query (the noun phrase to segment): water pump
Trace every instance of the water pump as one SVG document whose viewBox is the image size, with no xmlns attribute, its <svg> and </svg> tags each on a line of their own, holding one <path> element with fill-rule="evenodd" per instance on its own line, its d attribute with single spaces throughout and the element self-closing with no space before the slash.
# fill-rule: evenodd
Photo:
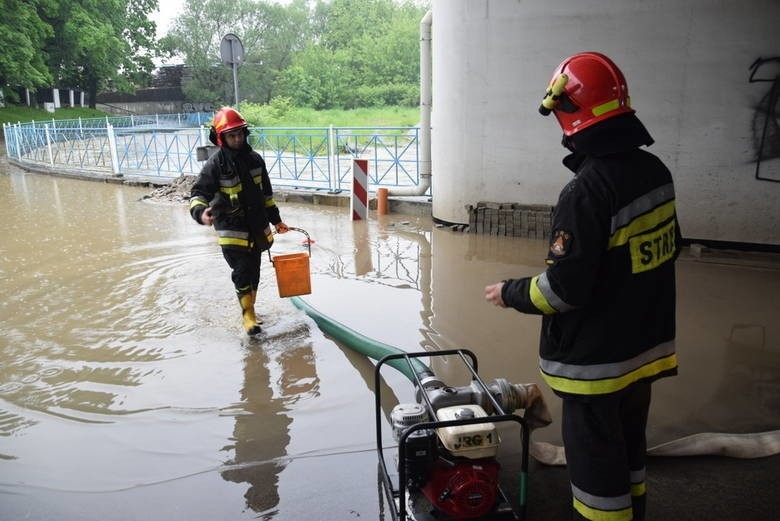
<svg viewBox="0 0 780 521">
<path fill-rule="evenodd" d="M 499 465 L 495 459 L 499 441 L 494 423 L 481 423 L 472 425 L 451 426 L 417 431 L 407 438 L 403 462 L 406 467 L 407 486 L 412 491 L 420 491 L 435 509 L 455 519 L 467 519 L 483 516 L 492 510 L 497 499 Z M 398 441 L 409 426 L 430 420 L 423 406 L 419 404 L 400 404 L 394 409 L 391 416 L 394 429 L 394 439 Z M 465 404 L 438 409 L 437 415 L 440 420 L 453 420 L 488 416 L 479 405 Z"/>
<path fill-rule="evenodd" d="M 375 372 L 377 439 L 381 477 L 394 520 L 406 520 L 407 516 L 418 521 L 436 520 L 503 519 L 524 520 L 528 465 L 529 429 L 549 423 L 549 414 L 536 384 L 511 384 L 504 379 L 497 379 L 488 386 L 477 375 L 477 358 L 470 350 L 456 350 L 388 355 L 380 360 Z M 395 460 L 397 479 L 391 478 L 382 448 L 380 408 L 381 402 L 379 379 L 382 364 L 398 359 L 405 359 L 411 367 L 413 358 L 454 355 L 462 360 L 473 378 L 469 386 L 459 387 L 448 386 L 434 376 L 430 370 L 414 372 L 417 403 L 403 403 L 396 406 L 390 414 L 394 440 L 399 444 Z M 519 426 L 519 438 L 515 441 L 522 446 L 519 508 L 513 508 L 500 486 L 499 475 L 501 467 L 496 458 L 501 440 L 496 426 L 500 422 L 513 422 Z M 526 409 L 525 418 L 512 414 L 516 409 Z"/>
</svg>

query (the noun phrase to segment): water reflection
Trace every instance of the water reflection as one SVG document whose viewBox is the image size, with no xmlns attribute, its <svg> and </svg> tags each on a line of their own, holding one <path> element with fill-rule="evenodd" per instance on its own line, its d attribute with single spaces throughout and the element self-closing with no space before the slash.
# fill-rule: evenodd
<svg viewBox="0 0 780 521">
<path fill-rule="evenodd" d="M 354 241 L 354 254 L 355 276 L 361 276 L 366 275 L 373 271 L 371 248 L 368 225 L 365 221 L 353 221 L 352 225 L 354 229 L 353 233 Z"/>
<path fill-rule="evenodd" d="M 317 398 L 319 384 L 312 347 L 307 338 L 308 330 L 302 328 L 300 337 L 295 339 L 298 346 L 286 339 L 287 350 L 272 352 L 272 359 L 260 345 L 253 346 L 244 361 L 244 385 L 241 390 L 241 402 L 231 407 L 231 413 L 235 415 L 235 425 L 230 443 L 222 449 L 233 453 L 233 457 L 224 463 L 228 469 L 220 473 L 225 480 L 249 485 L 244 495 L 247 507 L 262 515 L 262 519 L 272 519 L 277 512 L 276 508 L 279 502 L 278 487 L 278 476 L 287 465 L 286 450 L 290 439 L 288 428 L 292 420 L 287 413 L 297 401 Z"/>
</svg>

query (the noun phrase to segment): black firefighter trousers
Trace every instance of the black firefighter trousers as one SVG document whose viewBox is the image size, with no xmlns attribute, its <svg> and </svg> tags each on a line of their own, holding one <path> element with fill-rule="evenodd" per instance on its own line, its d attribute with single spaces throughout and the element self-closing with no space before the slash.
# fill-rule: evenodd
<svg viewBox="0 0 780 521">
<path fill-rule="evenodd" d="M 605 395 L 563 395 L 562 431 L 573 496 L 573 519 L 602 519 L 612 521 L 644 521 L 646 497 L 645 492 L 646 428 L 651 396 L 651 383 L 637 382 L 618 392 Z"/>
<path fill-rule="evenodd" d="M 259 285 L 260 273 L 260 268 L 263 251 L 254 244 L 252 250 L 232 248 L 222 248 L 223 256 L 232 270 L 231 276 L 236 292 L 239 296 L 257 290 Z"/>
</svg>

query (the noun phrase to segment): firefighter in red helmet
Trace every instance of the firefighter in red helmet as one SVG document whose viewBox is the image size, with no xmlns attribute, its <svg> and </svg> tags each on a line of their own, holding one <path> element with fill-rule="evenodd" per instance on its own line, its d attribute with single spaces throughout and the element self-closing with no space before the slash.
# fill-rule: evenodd
<svg viewBox="0 0 780 521">
<path fill-rule="evenodd" d="M 573 497 L 574 519 L 627 521 L 644 519 L 646 498 L 645 477 L 646 427 L 653 381 L 678 373 L 675 346 L 675 261 L 680 250 L 681 237 L 676 215 L 673 179 L 665 165 L 654 155 L 639 147 L 652 145 L 653 140 L 632 109 L 623 72 L 607 57 L 597 52 L 583 52 L 565 59 L 554 72 L 538 111 L 544 115 L 553 114 L 563 131 L 563 145 L 571 152 L 562 161 L 575 175 L 563 189 L 554 210 L 545 271 L 533 277 L 507 280 L 485 287 L 485 300 L 501 307 L 511 307 L 523 313 L 543 315 L 540 339 L 540 368 L 543 377 L 563 402 L 562 432 Z"/>
<path fill-rule="evenodd" d="M 280 212 L 273 199 L 273 191 L 264 160 L 248 143 L 249 130 L 247 122 L 236 110 L 224 106 L 215 115 L 209 139 L 220 148 L 206 161 L 191 191 L 190 213 L 194 220 L 202 225 L 214 225 L 223 255 L 232 271 L 231 277 L 241 306 L 243 327 L 247 335 L 258 335 L 261 329 L 255 313 L 255 306 L 259 282 L 262 253 L 270 248 L 273 242 L 272 225 L 276 233 L 286 233 L 290 229 L 281 219 Z"/>
</svg>

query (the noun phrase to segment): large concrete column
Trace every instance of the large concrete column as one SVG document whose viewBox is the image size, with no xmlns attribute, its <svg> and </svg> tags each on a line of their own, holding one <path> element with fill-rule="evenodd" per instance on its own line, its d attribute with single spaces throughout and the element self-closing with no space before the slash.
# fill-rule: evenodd
<svg viewBox="0 0 780 521">
<path fill-rule="evenodd" d="M 600 51 L 611 57 L 626 73 L 633 106 L 657 142 L 649 150 L 663 158 L 675 176 L 681 225 L 685 238 L 727 242 L 780 245 L 780 120 L 777 94 L 780 90 L 780 3 L 774 0 L 712 2 L 663 0 L 650 3 L 637 0 L 585 0 L 578 2 L 518 2 L 503 0 L 433 0 L 432 214 L 436 220 L 454 223 L 469 222 L 468 206 L 481 201 L 544 205 L 555 204 L 560 189 L 572 176 L 559 162 L 566 152 L 560 145 L 561 132 L 554 118 L 539 116 L 537 109 L 552 72 L 562 59 L 579 51 Z"/>
</svg>

